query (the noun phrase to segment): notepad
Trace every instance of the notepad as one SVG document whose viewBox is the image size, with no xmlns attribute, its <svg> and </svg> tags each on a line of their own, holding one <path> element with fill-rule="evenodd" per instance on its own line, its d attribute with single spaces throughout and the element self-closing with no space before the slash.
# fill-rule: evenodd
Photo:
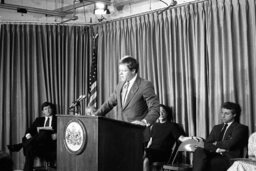
<svg viewBox="0 0 256 171">
<path fill-rule="evenodd" d="M 53 131 L 53 128 L 51 127 L 37 127 L 37 132 L 40 132 L 41 130 L 48 131 Z"/>
</svg>

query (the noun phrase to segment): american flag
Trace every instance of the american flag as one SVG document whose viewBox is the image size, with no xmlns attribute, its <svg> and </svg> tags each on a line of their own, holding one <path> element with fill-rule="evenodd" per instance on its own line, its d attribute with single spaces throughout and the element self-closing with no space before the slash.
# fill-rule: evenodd
<svg viewBox="0 0 256 171">
<path fill-rule="evenodd" d="M 97 107 L 97 45 L 96 47 L 97 41 L 97 34 L 95 37 L 94 35 L 93 42 L 94 40 L 93 45 L 94 43 L 93 47 L 92 56 L 91 68 L 89 76 L 89 93 L 90 97 L 89 101 L 88 106 L 92 106 Z"/>
</svg>

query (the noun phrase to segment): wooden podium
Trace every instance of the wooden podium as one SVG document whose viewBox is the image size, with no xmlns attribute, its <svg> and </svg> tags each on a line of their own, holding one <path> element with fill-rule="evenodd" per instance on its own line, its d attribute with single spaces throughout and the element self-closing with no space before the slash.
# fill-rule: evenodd
<svg viewBox="0 0 256 171">
<path fill-rule="evenodd" d="M 57 170 L 60 171 L 128 171 L 143 171 L 143 133 L 144 127 L 117 120 L 110 119 L 105 117 L 88 116 L 58 115 L 57 126 Z"/>
</svg>

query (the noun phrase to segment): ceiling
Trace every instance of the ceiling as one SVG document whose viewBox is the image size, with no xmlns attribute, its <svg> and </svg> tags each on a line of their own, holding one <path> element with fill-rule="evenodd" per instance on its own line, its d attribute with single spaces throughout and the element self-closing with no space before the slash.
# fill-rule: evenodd
<svg viewBox="0 0 256 171">
<path fill-rule="evenodd" d="M 100 22 L 103 20 L 109 20 L 148 11 L 157 9 L 167 7 L 173 3 L 173 0 L 1 0 L 0 7 L 0 21 L 16 21 L 14 20 L 22 21 L 57 22 L 61 23 L 72 22 L 93 23 Z M 102 16 L 96 16 L 94 13 L 94 4 L 100 1 L 108 4 L 109 8 L 111 14 Z M 178 4 L 186 3 L 188 2 L 195 1 L 197 0 L 176 0 Z"/>
</svg>

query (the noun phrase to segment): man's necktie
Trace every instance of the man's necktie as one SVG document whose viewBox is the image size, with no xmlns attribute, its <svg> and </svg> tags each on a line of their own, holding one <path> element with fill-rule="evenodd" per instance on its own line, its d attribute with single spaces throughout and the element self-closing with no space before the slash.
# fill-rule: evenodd
<svg viewBox="0 0 256 171">
<path fill-rule="evenodd" d="M 49 127 L 50 119 L 49 117 L 45 117 L 46 121 L 45 123 L 45 127 Z"/>
<path fill-rule="evenodd" d="M 224 124 L 224 125 L 219 136 L 218 141 L 222 141 L 224 137 L 223 137 L 227 128 L 228 124 Z"/>
<path fill-rule="evenodd" d="M 124 106 L 126 99 L 126 97 L 128 93 L 129 82 L 126 82 L 123 87 L 122 90 L 122 106 Z"/>
</svg>

